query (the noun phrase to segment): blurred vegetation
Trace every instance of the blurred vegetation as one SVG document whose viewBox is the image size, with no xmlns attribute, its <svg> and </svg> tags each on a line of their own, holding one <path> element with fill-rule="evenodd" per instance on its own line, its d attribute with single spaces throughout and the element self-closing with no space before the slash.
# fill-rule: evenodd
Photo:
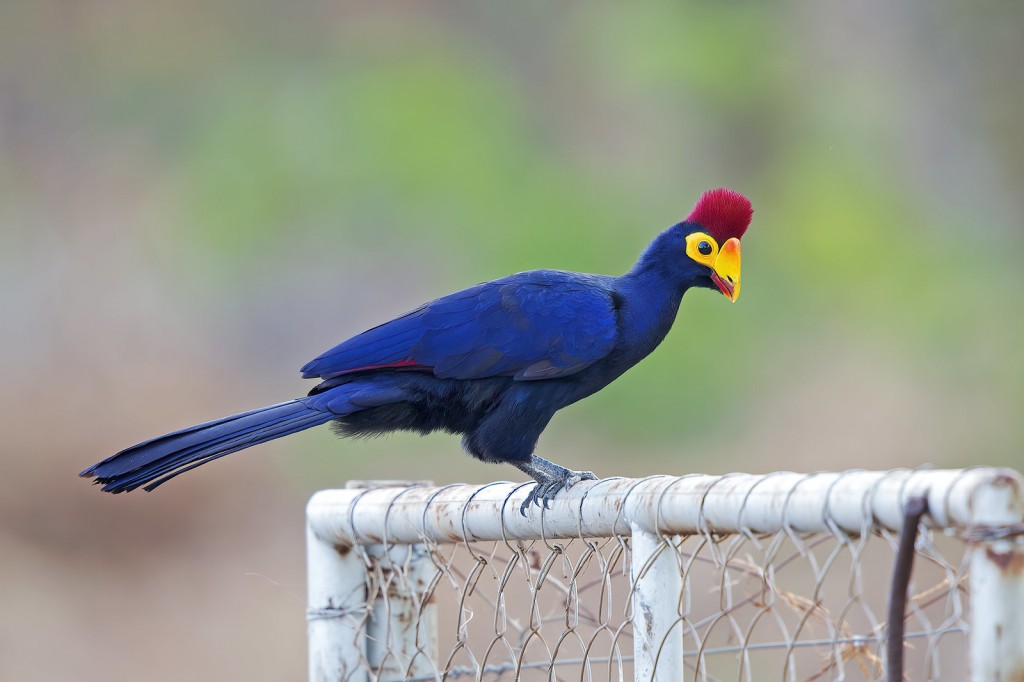
<svg viewBox="0 0 1024 682">
<path fill-rule="evenodd" d="M 1024 391 L 1023 143 L 1018 120 L 1024 97 L 1016 65 L 1024 58 L 1024 6 L 1013 2 L 888 4 L 880 2 L 764 3 L 430 3 L 42 2 L 0 6 L 0 298 L 6 479 L 0 495 L 0 539 L 22 558 L 0 569 L 0 585 L 30 584 L 33 596 L 68 578 L 53 566 L 73 557 L 93 586 L 94 597 L 72 596 L 74 614 L 60 636 L 91 652 L 97 636 L 128 644 L 139 662 L 158 656 L 161 637 L 197 647 L 153 679 L 293 678 L 302 665 L 301 606 L 274 604 L 242 587 L 224 596 L 223 579 L 256 570 L 301 590 L 300 505 L 310 491 L 355 477 L 485 481 L 518 473 L 468 461 L 447 436 L 340 443 L 322 429 L 186 476 L 152 497 L 106 498 L 74 478 L 74 472 L 113 451 L 159 432 L 300 394 L 297 367 L 343 338 L 453 289 L 532 267 L 623 273 L 655 233 L 684 216 L 702 190 L 726 184 L 752 197 L 756 218 L 744 242 L 744 293 L 736 307 L 707 291 L 690 294 L 665 345 L 610 388 L 557 416 L 542 442 L 543 453 L 567 465 L 620 475 L 709 471 L 1022 463 Z M 152 621 L 189 629 L 200 616 L 231 628 L 231 604 L 253 603 L 252 628 L 225 645 L 228 655 L 202 649 L 203 634 L 134 633 L 129 603 L 159 593 Z M 0 677 L 49 680 L 29 665 L 43 641 L 5 652 L 34 606 L 0 618 Z M 282 654 L 277 666 L 234 659 L 255 642 Z M 84 631 L 100 603 L 114 615 L 94 636 Z M 261 607 L 300 614 L 274 631 Z M 197 586 L 195 598 L 178 600 L 184 575 Z"/>
</svg>

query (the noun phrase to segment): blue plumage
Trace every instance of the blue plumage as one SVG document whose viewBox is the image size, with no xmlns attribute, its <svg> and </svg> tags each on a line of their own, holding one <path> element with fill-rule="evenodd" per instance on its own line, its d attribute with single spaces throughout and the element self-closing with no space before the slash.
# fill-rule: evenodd
<svg viewBox="0 0 1024 682">
<path fill-rule="evenodd" d="M 520 379 L 545 378 L 574 373 L 605 356 L 613 348 L 616 332 L 616 319 L 609 291 L 613 278 L 558 271 L 542 270 L 521 273 L 476 286 L 433 301 L 398 318 L 345 341 L 306 364 L 301 370 L 303 378 L 329 378 L 389 365 L 432 369 L 439 379 L 469 379 L 518 374 Z M 546 368 L 544 377 L 535 376 L 541 367 Z"/>
<path fill-rule="evenodd" d="M 619 277 L 546 270 L 523 272 L 447 295 L 342 342 L 301 367 L 302 377 L 322 379 L 307 397 L 183 429 L 128 448 L 81 472 L 114 493 L 144 486 L 148 491 L 184 471 L 239 450 L 331 421 L 341 435 L 371 435 L 401 429 L 424 433 L 441 430 L 463 435 L 463 446 L 474 456 L 486 461 L 512 463 L 539 481 L 531 499 L 545 501 L 561 487 L 594 475 L 566 470 L 532 454 L 539 435 L 557 410 L 601 389 L 659 345 L 672 324 L 684 292 L 691 287 L 717 288 L 712 265 L 687 256 L 688 239 L 702 230 L 699 224 L 684 221 L 659 234 L 628 273 Z M 738 239 L 735 279 L 738 287 Z"/>
<path fill-rule="evenodd" d="M 105 491 L 116 493 L 130 491 L 144 484 L 149 491 L 178 474 L 207 462 L 245 448 L 331 421 L 335 415 L 308 407 L 299 399 L 191 427 L 144 442 L 122 451 L 81 473 L 85 476 L 96 476 Z"/>
</svg>

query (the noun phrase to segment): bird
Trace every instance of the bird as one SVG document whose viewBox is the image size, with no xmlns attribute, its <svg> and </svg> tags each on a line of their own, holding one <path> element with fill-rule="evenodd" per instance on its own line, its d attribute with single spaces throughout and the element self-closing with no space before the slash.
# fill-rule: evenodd
<svg viewBox="0 0 1024 682">
<path fill-rule="evenodd" d="M 519 510 L 525 515 L 532 505 L 548 507 L 555 494 L 583 480 L 597 480 L 593 472 L 569 470 L 534 453 L 539 437 L 557 411 L 599 391 L 651 353 L 663 341 L 675 320 L 684 293 L 693 288 L 717 290 L 734 303 L 740 294 L 741 238 L 752 220 L 753 208 L 747 197 L 726 187 L 703 192 L 687 217 L 656 235 L 626 274 L 614 276 L 553 270 L 532 270 L 485 282 L 437 299 L 341 342 L 301 367 L 302 378 L 320 380 L 306 396 L 189 427 L 131 446 L 80 472 L 111 493 L 153 489 L 186 471 L 249 447 L 330 422 L 339 436 L 372 436 L 402 430 L 425 434 L 439 430 L 462 436 L 462 446 L 472 456 L 486 462 L 511 464 L 536 481 Z"/>
</svg>

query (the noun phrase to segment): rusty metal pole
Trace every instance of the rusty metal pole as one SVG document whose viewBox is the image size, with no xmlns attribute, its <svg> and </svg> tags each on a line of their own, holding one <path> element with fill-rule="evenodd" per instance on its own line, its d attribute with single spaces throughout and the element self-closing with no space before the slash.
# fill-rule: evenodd
<svg viewBox="0 0 1024 682">
<path fill-rule="evenodd" d="M 632 622 L 634 642 L 634 680 L 648 682 L 677 681 L 683 679 L 683 628 L 678 611 L 682 587 L 682 578 L 674 549 L 666 547 L 660 535 L 643 530 L 640 526 L 633 524 L 631 538 L 631 581 L 633 585 Z"/>
<path fill-rule="evenodd" d="M 970 500 L 973 522 L 964 535 L 970 544 L 970 644 L 971 680 L 978 682 L 1024 682 L 1024 542 L 1022 522 L 1024 518 L 1024 497 L 1019 476 L 996 475 L 974 490 Z"/>
<path fill-rule="evenodd" d="M 900 531 L 900 537 L 891 580 L 886 641 L 886 682 L 901 682 L 904 678 L 904 658 L 906 614 L 909 586 L 915 558 L 915 547 L 921 519 L 927 511 L 927 495 L 909 498 L 905 506 L 904 524 Z"/>
</svg>

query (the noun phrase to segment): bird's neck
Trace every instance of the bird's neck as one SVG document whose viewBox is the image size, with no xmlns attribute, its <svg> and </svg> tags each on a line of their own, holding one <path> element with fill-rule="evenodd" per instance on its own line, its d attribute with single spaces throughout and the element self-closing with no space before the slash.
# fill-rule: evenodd
<svg viewBox="0 0 1024 682">
<path fill-rule="evenodd" d="M 649 354 L 664 338 L 673 324 L 683 295 L 687 287 L 658 268 L 636 268 L 619 278 L 616 284 L 616 290 L 620 297 L 621 304 L 619 310 L 621 331 L 628 340 L 630 347 L 636 350 L 638 355 L 634 362 Z"/>
<path fill-rule="evenodd" d="M 661 234 L 639 258 L 630 271 L 618 278 L 619 286 L 650 302 L 655 306 L 671 306 L 673 316 L 685 291 L 693 284 L 692 278 L 697 274 L 680 267 L 679 255 L 674 255 L 670 258 L 666 256 L 659 242 L 665 237 Z"/>
</svg>

